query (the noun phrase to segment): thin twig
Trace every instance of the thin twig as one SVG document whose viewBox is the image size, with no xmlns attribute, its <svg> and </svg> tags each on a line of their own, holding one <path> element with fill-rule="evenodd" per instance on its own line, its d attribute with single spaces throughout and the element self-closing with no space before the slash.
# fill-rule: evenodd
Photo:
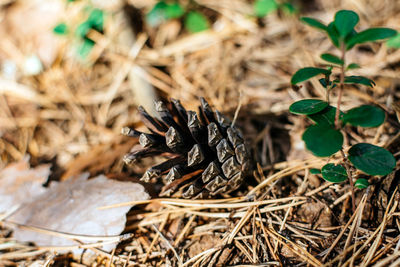
<svg viewBox="0 0 400 267">
<path fill-rule="evenodd" d="M 175 256 L 178 261 L 180 266 L 184 263 L 182 261 L 178 254 L 174 248 L 171 244 L 166 238 L 157 228 L 154 224 L 152 226 L 153 228 L 163 240 L 164 240 L 167 245 L 173 252 Z"/>
</svg>

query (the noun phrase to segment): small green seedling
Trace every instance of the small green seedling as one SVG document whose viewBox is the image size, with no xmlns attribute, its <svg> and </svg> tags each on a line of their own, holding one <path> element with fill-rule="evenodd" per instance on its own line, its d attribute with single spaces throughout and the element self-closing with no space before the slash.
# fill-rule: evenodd
<svg viewBox="0 0 400 267">
<path fill-rule="evenodd" d="M 206 17 L 200 12 L 196 10 L 197 5 L 194 1 L 190 1 L 188 5 L 184 7 L 177 1 L 169 1 L 161 0 L 156 3 L 152 9 L 148 12 L 146 16 L 146 20 L 149 25 L 153 27 L 157 27 L 162 23 L 169 20 L 183 18 L 184 25 L 186 29 L 190 32 L 195 33 L 203 31 L 209 29 L 209 23 Z"/>
<path fill-rule="evenodd" d="M 342 162 L 338 164 L 329 163 L 322 167 L 321 172 L 323 178 L 328 182 L 339 183 L 348 179 L 352 189 L 353 211 L 355 208 L 354 187 L 361 188 L 368 188 L 368 179 L 360 178 L 353 182 L 355 168 L 369 175 L 377 175 L 381 176 L 389 174 L 395 167 L 396 161 L 393 155 L 385 149 L 368 143 L 359 143 L 352 146 L 346 155 L 343 149 L 343 130 L 346 125 L 365 127 L 377 127 L 385 121 L 385 112 L 379 107 L 372 105 L 364 105 L 353 108 L 345 112 L 340 111 L 342 94 L 346 84 L 359 85 L 373 87 L 376 83 L 367 77 L 346 75 L 348 70 L 359 68 L 359 64 L 346 62 L 346 53 L 356 45 L 386 39 L 394 36 L 398 36 L 395 30 L 387 28 L 370 28 L 360 32 L 356 31 L 355 27 L 359 21 L 359 16 L 355 12 L 348 10 L 341 10 L 336 13 L 334 20 L 327 25 L 313 18 L 304 17 L 300 20 L 310 26 L 321 30 L 327 34 L 334 46 L 339 49 L 340 55 L 325 53 L 321 55 L 321 59 L 327 62 L 328 67 L 322 68 L 308 67 L 298 70 L 292 77 L 291 82 L 293 86 L 316 76 L 323 76 L 319 79 L 320 85 L 326 89 L 326 99 L 306 99 L 295 102 L 290 106 L 289 111 L 295 114 L 305 115 L 314 123 L 305 130 L 302 137 L 308 150 L 318 157 L 329 157 L 340 151 L 342 158 Z M 330 95 L 334 88 L 339 92 L 336 107 L 330 105 Z M 340 78 L 335 78 L 333 70 L 338 70 Z M 398 39 L 392 39 L 394 43 Z"/>
<path fill-rule="evenodd" d="M 83 12 L 87 13 L 87 18 L 76 26 L 74 31 L 72 31 L 74 34 L 74 38 L 77 43 L 77 51 L 79 56 L 83 59 L 87 57 L 93 48 L 96 43 L 87 36 L 92 29 L 101 33 L 102 33 L 104 29 L 104 13 L 101 9 L 90 7 L 84 8 Z M 75 28 L 71 25 L 68 26 L 65 22 L 61 22 L 53 28 L 53 32 L 58 35 L 67 35 L 71 32 L 70 28 Z M 72 0 L 68 2 L 73 2 Z"/>
</svg>

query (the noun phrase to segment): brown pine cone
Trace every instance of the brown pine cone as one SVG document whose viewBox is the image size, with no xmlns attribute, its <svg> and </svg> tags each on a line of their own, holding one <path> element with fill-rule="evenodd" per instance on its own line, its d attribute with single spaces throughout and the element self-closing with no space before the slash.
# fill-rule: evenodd
<svg viewBox="0 0 400 267">
<path fill-rule="evenodd" d="M 133 137 L 138 137 L 142 148 L 138 149 L 133 148 L 131 152 L 124 156 L 124 162 L 129 165 L 142 158 L 159 155 L 166 156 L 168 160 L 147 170 L 141 179 L 146 182 L 154 181 L 162 176 L 165 184 L 160 196 L 169 196 L 180 190 L 184 198 L 202 198 L 230 192 L 238 188 L 243 182 L 245 176 L 250 172 L 251 157 L 240 132 L 236 127 L 232 127 L 230 121 L 217 111 L 214 112 L 204 98 L 201 98 L 201 106 L 199 106 L 199 114 L 193 111 L 187 111 L 178 100 L 172 99 L 170 103 L 156 102 L 156 108 L 160 119 L 151 116 L 140 106 L 139 111 L 143 121 L 151 133 L 143 133 L 131 128 L 126 127 L 122 129 L 122 134 Z"/>
</svg>

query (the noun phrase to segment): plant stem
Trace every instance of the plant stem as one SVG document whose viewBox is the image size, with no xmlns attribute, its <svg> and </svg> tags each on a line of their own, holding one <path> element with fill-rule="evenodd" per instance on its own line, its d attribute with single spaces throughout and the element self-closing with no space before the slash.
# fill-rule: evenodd
<svg viewBox="0 0 400 267">
<path fill-rule="evenodd" d="M 329 87 L 326 91 L 326 102 L 328 102 L 328 104 L 330 100 L 329 95 Z"/>
<path fill-rule="evenodd" d="M 352 209 L 353 213 L 354 213 L 356 209 L 355 200 L 354 183 L 352 177 L 350 165 L 348 162 L 348 160 L 342 148 L 340 151 L 343 158 L 343 160 L 346 171 L 349 181 L 351 187 L 352 199 Z"/>
<path fill-rule="evenodd" d="M 340 114 L 340 109 L 341 101 L 344 89 L 345 69 L 345 52 L 346 52 L 344 43 L 342 41 L 341 48 L 341 59 L 343 62 L 340 69 L 340 74 L 339 93 L 337 103 L 337 107 L 335 115 L 335 125 L 336 129 L 340 129 L 341 127 L 341 123 L 339 118 Z M 354 183 L 352 177 L 350 163 L 349 165 L 348 160 L 343 150 L 343 149 L 340 150 L 343 160 L 344 164 L 349 181 L 351 187 L 352 199 L 352 210 L 354 213 L 356 209 L 355 200 Z"/>
<path fill-rule="evenodd" d="M 336 129 L 340 129 L 340 122 L 339 118 L 340 114 L 340 108 L 342 96 L 344 88 L 345 67 L 345 52 L 346 52 L 344 43 L 342 43 L 341 46 L 341 59 L 343 62 L 340 69 L 341 70 L 340 75 L 339 93 L 337 103 L 337 107 L 335 115 L 335 125 Z"/>
</svg>

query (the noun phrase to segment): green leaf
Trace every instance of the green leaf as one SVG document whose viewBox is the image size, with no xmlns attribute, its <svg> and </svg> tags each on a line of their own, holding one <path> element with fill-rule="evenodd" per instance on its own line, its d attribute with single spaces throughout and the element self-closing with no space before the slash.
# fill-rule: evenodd
<svg viewBox="0 0 400 267">
<path fill-rule="evenodd" d="M 161 1 L 154 5 L 154 6 L 149 12 L 146 16 L 146 20 L 149 25 L 153 27 L 156 27 L 162 23 L 166 20 L 166 14 L 167 4 L 163 1 Z"/>
<path fill-rule="evenodd" d="M 76 36 L 80 37 L 81 38 L 85 38 L 85 37 L 88 33 L 90 31 L 91 27 L 90 23 L 87 21 L 85 21 L 79 25 L 78 26 L 75 32 Z"/>
<path fill-rule="evenodd" d="M 326 31 L 328 30 L 327 26 L 318 20 L 311 18 L 307 17 L 303 17 L 299 19 L 304 23 L 310 26 L 321 30 Z"/>
<path fill-rule="evenodd" d="M 91 12 L 87 20 L 87 22 L 92 26 L 90 27 L 100 32 L 104 31 L 103 30 L 104 20 L 104 13 L 102 10 L 95 8 L 91 11 Z"/>
<path fill-rule="evenodd" d="M 281 7 L 283 11 L 287 14 L 291 15 L 295 14 L 299 12 L 298 8 L 297 8 L 291 3 L 287 2 L 282 4 L 281 3 Z"/>
<path fill-rule="evenodd" d="M 333 44 L 338 48 L 340 48 L 339 37 L 339 33 L 334 24 L 334 22 L 332 22 L 328 25 L 327 30 L 328 34 Z"/>
<path fill-rule="evenodd" d="M 68 28 L 66 24 L 64 23 L 60 23 L 53 28 L 53 32 L 58 35 L 63 35 L 67 34 L 68 30 Z"/>
<path fill-rule="evenodd" d="M 321 172 L 321 170 L 320 169 L 312 168 L 310 170 L 311 175 L 312 174 L 320 174 Z"/>
<path fill-rule="evenodd" d="M 323 87 L 326 88 L 327 88 L 328 84 L 327 85 L 327 80 L 324 78 L 322 78 L 318 80 Z M 332 82 L 329 82 L 329 84 L 330 86 Z"/>
<path fill-rule="evenodd" d="M 395 30 L 388 28 L 370 28 L 368 29 L 358 33 L 346 42 L 347 47 L 350 47 L 356 44 L 359 44 L 374 41 L 385 39 L 396 35 L 397 34 L 396 30 Z"/>
<path fill-rule="evenodd" d="M 187 30 L 193 33 L 195 33 L 203 31 L 208 29 L 209 27 L 207 19 L 204 15 L 196 11 L 192 11 L 188 13 L 185 19 L 185 26 Z"/>
<path fill-rule="evenodd" d="M 361 67 L 356 63 L 350 63 L 346 68 L 346 70 L 357 69 Z"/>
<path fill-rule="evenodd" d="M 327 89 L 327 85 L 328 86 L 326 78 L 322 78 L 318 80 L 322 86 L 326 89 Z M 336 84 L 333 84 L 333 86 L 329 89 L 332 89 L 336 87 Z M 330 86 L 332 85 L 332 81 L 329 81 L 329 86 Z"/>
<path fill-rule="evenodd" d="M 344 41 L 345 44 L 348 44 L 349 40 L 353 38 L 354 36 L 358 34 L 357 31 L 356 32 L 353 28 L 352 32 L 349 33 L 346 37 Z M 354 47 L 355 44 L 351 44 L 353 45 L 346 45 L 346 50 L 350 50 L 353 46 Z"/>
<path fill-rule="evenodd" d="M 173 19 L 180 18 L 185 12 L 184 8 L 178 3 L 176 2 L 177 3 L 173 3 L 166 6 L 165 11 L 165 15 L 167 19 Z"/>
<path fill-rule="evenodd" d="M 78 46 L 78 52 L 79 56 L 83 59 L 87 58 L 88 54 L 89 55 L 95 44 L 95 42 L 87 38 L 85 38 L 82 43 Z"/>
<path fill-rule="evenodd" d="M 367 179 L 363 178 L 358 178 L 360 179 L 357 179 L 354 185 L 356 185 L 354 186 L 360 189 L 364 189 L 368 187 L 369 185 L 369 183 Z"/>
<path fill-rule="evenodd" d="M 344 181 L 348 178 L 347 175 L 346 169 L 341 165 L 336 165 L 332 163 L 327 163 L 329 164 L 324 165 L 321 170 L 322 176 L 326 181 L 334 183 L 339 183 Z"/>
<path fill-rule="evenodd" d="M 386 44 L 388 47 L 395 48 L 400 48 L 400 33 L 398 33 L 398 34 L 389 39 Z"/>
<path fill-rule="evenodd" d="M 329 105 L 328 104 L 328 103 L 322 100 L 316 99 L 305 99 L 293 103 L 289 108 L 289 111 L 294 114 L 307 115 L 313 114 L 318 112 L 322 110 Z"/>
<path fill-rule="evenodd" d="M 334 25 L 338 32 L 340 37 L 343 39 L 350 33 L 351 33 L 356 25 L 359 21 L 359 16 L 354 11 L 346 10 L 340 10 L 335 14 Z"/>
<path fill-rule="evenodd" d="M 394 157 L 390 152 L 385 149 L 371 144 L 365 143 L 358 143 L 350 148 L 348 152 L 349 155 L 348 158 L 353 164 L 356 168 L 370 175 L 386 175 L 392 172 L 396 165 L 396 161 Z"/>
<path fill-rule="evenodd" d="M 263 17 L 274 11 L 278 9 L 278 5 L 275 0 L 256 0 L 254 4 L 254 11 L 256 16 L 259 17 Z"/>
<path fill-rule="evenodd" d="M 328 125 L 322 124 L 317 124 L 311 126 L 307 128 L 303 134 L 302 138 L 306 144 L 306 148 L 312 152 L 315 156 L 322 157 L 327 157 L 332 155 L 341 149 L 343 144 L 343 136 L 340 131 L 336 130 L 332 127 Z"/>
<path fill-rule="evenodd" d="M 322 59 L 328 62 L 339 65 L 343 65 L 344 63 L 344 61 L 338 57 L 332 54 L 326 53 L 325 53 L 321 55 L 321 59 Z"/>
<path fill-rule="evenodd" d="M 376 83 L 372 80 L 362 76 L 345 76 L 344 84 L 360 84 L 365 85 L 371 87 L 373 87 L 375 84 Z M 336 81 L 338 81 L 337 79 Z"/>
<path fill-rule="evenodd" d="M 332 106 L 327 106 L 326 108 L 319 112 L 314 114 L 308 115 L 307 116 L 308 118 L 317 124 L 323 124 L 333 126 L 335 125 L 336 108 Z M 342 119 L 343 113 L 344 112 L 340 112 L 339 119 Z"/>
<path fill-rule="evenodd" d="M 345 113 L 343 117 L 343 121 L 350 124 L 354 126 L 369 127 L 377 127 L 383 123 L 385 119 L 385 112 L 380 108 L 375 106 L 367 105 L 363 105 L 358 107 L 351 109 Z"/>
<path fill-rule="evenodd" d="M 297 84 L 297 83 L 305 81 L 311 78 L 320 74 L 329 75 L 331 72 L 328 70 L 320 68 L 308 67 L 300 69 L 292 76 L 291 83 L 293 84 Z"/>
</svg>

